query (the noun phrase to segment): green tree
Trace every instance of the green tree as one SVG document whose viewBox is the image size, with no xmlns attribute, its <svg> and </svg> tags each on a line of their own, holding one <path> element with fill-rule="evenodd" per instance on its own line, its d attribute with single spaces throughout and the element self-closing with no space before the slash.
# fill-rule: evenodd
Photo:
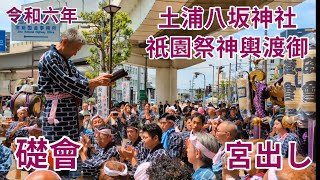
<svg viewBox="0 0 320 180">
<path fill-rule="evenodd" d="M 102 8 L 108 5 L 108 3 L 99 4 L 99 11 L 91 12 L 81 12 L 80 17 L 85 21 L 89 22 L 91 28 L 88 30 L 83 30 L 82 32 L 88 44 L 92 44 L 96 47 L 90 47 L 90 56 L 86 58 L 86 60 L 93 70 L 93 71 L 85 73 L 88 78 L 95 78 L 99 73 L 101 67 L 101 72 L 106 72 L 109 67 L 110 40 L 110 15 L 104 12 Z M 127 60 L 131 53 L 131 49 L 132 47 L 129 41 L 130 36 L 132 35 L 133 31 L 129 26 L 132 22 L 130 18 L 126 12 L 118 11 L 113 18 L 113 35 L 112 40 L 113 45 L 112 52 L 113 50 L 112 68 L 114 68 L 123 61 Z M 102 62 L 100 66 L 100 50 L 102 53 Z M 103 39 L 103 35 L 104 33 L 104 41 Z"/>
<path fill-rule="evenodd" d="M 271 74 L 271 81 L 269 81 L 268 85 L 273 84 L 271 83 L 275 83 L 273 82 L 277 80 L 281 77 L 281 74 Z"/>
<path fill-rule="evenodd" d="M 203 95 L 203 92 L 199 92 L 201 93 L 197 93 L 196 96 L 197 99 L 202 99 Z"/>
<path fill-rule="evenodd" d="M 184 99 L 189 99 L 190 97 L 190 95 L 188 94 L 183 94 Z"/>
</svg>

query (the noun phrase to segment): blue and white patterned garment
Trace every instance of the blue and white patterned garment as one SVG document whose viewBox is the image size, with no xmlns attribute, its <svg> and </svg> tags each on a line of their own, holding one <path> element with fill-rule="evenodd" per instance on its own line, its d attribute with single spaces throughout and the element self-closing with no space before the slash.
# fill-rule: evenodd
<svg viewBox="0 0 320 180">
<path fill-rule="evenodd" d="M 49 140 L 50 143 L 54 142 L 58 140 L 64 136 L 67 136 L 74 141 L 79 141 L 78 107 L 79 101 L 84 96 L 90 96 L 91 92 L 89 88 L 89 82 L 87 78 L 76 69 L 72 61 L 65 58 L 58 52 L 53 44 L 48 51 L 44 53 L 40 59 L 39 64 L 39 78 L 38 85 L 39 89 L 44 95 L 48 94 L 57 93 L 68 93 L 75 97 L 63 99 L 59 99 L 56 112 L 56 118 L 59 122 L 59 124 L 49 124 L 47 120 L 51 109 L 52 101 L 48 100 L 46 103 L 42 119 L 42 131 L 45 138 Z"/>
<path fill-rule="evenodd" d="M 113 143 L 109 145 L 104 149 L 97 154 L 92 156 L 91 158 L 84 161 L 82 165 L 83 175 L 84 176 L 96 177 L 95 178 L 97 180 L 100 174 L 100 169 L 104 163 L 106 161 L 114 157 L 118 160 L 120 159 L 118 150 L 114 143 Z"/>
<path fill-rule="evenodd" d="M 195 171 L 193 175 L 192 176 L 192 180 L 216 180 L 216 179 L 215 175 L 210 166 L 204 167 L 206 166 L 203 166 L 201 167 Z"/>
<path fill-rule="evenodd" d="M 45 109 L 41 114 L 42 124 L 42 133 L 49 142 L 50 143 L 54 142 L 60 139 L 64 136 L 68 136 L 72 140 L 78 142 L 79 140 L 79 132 L 78 115 L 80 102 L 83 96 L 90 96 L 93 91 L 90 91 L 88 79 L 76 69 L 72 61 L 65 58 L 58 52 L 54 45 L 51 45 L 50 50 L 44 53 L 40 59 L 38 68 L 39 70 L 39 78 L 38 83 L 39 91 L 46 95 L 56 93 L 68 93 L 74 97 L 59 99 L 56 112 L 56 119 L 60 122 L 57 124 L 49 124 L 48 119 L 52 104 L 51 100 L 46 100 Z M 62 176 L 74 177 L 80 174 L 81 168 L 76 171 L 72 172 L 69 174 L 62 171 L 58 173 Z"/>
<path fill-rule="evenodd" d="M 138 162 L 140 162 L 147 158 L 148 154 L 149 154 L 149 150 L 144 147 L 143 142 L 140 136 L 139 136 L 136 142 L 134 143 L 133 143 L 130 141 L 125 144 L 125 148 L 126 150 L 129 145 L 130 145 L 134 147 L 138 152 L 137 157 Z M 132 170 L 131 163 L 130 161 L 125 161 L 126 165 L 127 163 L 128 171 L 131 171 Z"/>
<path fill-rule="evenodd" d="M 132 174 L 134 174 L 136 172 L 137 168 L 141 163 L 146 162 L 152 162 L 159 158 L 160 158 L 164 156 L 168 156 L 167 151 L 163 149 L 163 147 L 161 143 L 155 147 L 153 150 L 149 152 L 148 156 L 144 160 L 139 162 L 136 166 L 134 166 L 132 170 Z"/>
<path fill-rule="evenodd" d="M 183 148 L 185 151 L 186 147 L 186 141 L 190 136 L 190 131 L 183 131 L 181 134 L 181 135 L 183 142 Z"/>
<path fill-rule="evenodd" d="M 110 125 L 111 129 L 111 132 L 113 136 L 113 141 L 115 142 L 117 146 L 121 146 L 122 140 L 124 136 L 123 132 L 124 134 L 125 132 L 123 131 L 125 124 L 123 124 L 120 118 L 116 118 L 115 123 L 116 124 L 111 125 L 111 119 L 109 120 L 107 124 Z"/>
<path fill-rule="evenodd" d="M 29 131 L 28 130 L 24 130 L 24 127 L 22 127 L 14 133 L 12 137 L 10 134 L 13 130 L 13 129 L 17 127 L 17 125 L 22 121 L 14 121 L 16 122 L 12 122 L 9 127 L 5 135 L 6 135 L 7 139 L 12 140 L 13 140 L 17 137 L 28 137 L 29 133 Z"/>
<path fill-rule="evenodd" d="M 297 135 L 293 133 L 288 133 L 284 139 L 280 138 L 279 135 L 276 135 L 270 139 L 274 140 L 272 141 L 275 142 L 281 142 L 281 153 L 284 158 L 288 158 L 289 150 L 288 152 L 289 148 L 289 141 L 293 141 L 297 142 L 296 147 L 297 151 L 299 152 L 298 148 L 300 148 L 300 141 Z"/>
<path fill-rule="evenodd" d="M 0 155 L 1 153 L 0 160 L 0 175 L 6 176 L 9 171 L 12 164 L 12 160 L 11 156 L 12 152 L 11 149 L 10 149 L 6 147 L 1 144 L 0 145 Z"/>
<path fill-rule="evenodd" d="M 166 150 L 171 158 L 179 158 L 181 159 L 183 147 L 183 140 L 180 134 L 176 132 L 171 132 L 168 137 L 168 143 L 169 147 Z"/>
</svg>

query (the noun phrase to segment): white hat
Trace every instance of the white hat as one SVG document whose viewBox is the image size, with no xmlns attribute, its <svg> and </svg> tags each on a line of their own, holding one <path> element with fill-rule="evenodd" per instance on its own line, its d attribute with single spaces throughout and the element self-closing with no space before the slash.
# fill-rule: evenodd
<svg viewBox="0 0 320 180">
<path fill-rule="evenodd" d="M 174 106 L 170 106 L 168 109 L 168 110 L 172 110 L 177 111 L 177 110 Z"/>
</svg>

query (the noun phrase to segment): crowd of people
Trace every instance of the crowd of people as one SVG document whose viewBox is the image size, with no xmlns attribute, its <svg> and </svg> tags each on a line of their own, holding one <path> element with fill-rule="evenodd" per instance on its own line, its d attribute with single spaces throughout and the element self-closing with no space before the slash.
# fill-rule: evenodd
<svg viewBox="0 0 320 180">
<path fill-rule="evenodd" d="M 84 145 L 79 153 L 81 160 L 76 171 L 70 171 L 68 177 L 72 174 L 78 174 L 84 179 L 128 179 L 194 179 L 198 180 L 211 179 L 224 179 L 228 178 L 241 179 L 263 179 L 267 176 L 268 169 L 255 169 L 254 162 L 249 171 L 228 170 L 224 160 L 227 155 L 224 151 L 225 144 L 239 139 L 253 143 L 255 149 L 257 142 L 263 142 L 267 139 L 271 139 L 275 142 L 281 142 L 282 156 L 285 161 L 288 157 L 288 142 L 293 141 L 297 142 L 299 158 L 306 156 L 306 152 L 301 147 L 302 138 L 299 138 L 294 129 L 286 127 L 286 117 L 278 109 L 271 118 L 262 125 L 261 139 L 253 139 L 251 118 L 242 119 L 237 105 L 227 107 L 224 102 L 215 107 L 210 103 L 204 106 L 201 102 L 195 105 L 189 100 L 184 102 L 176 101 L 174 105 L 155 105 L 145 104 L 143 110 L 127 102 L 121 102 L 114 107 L 108 117 L 104 118 L 97 114 L 97 108 L 90 102 L 83 103 L 79 116 L 79 131 L 81 135 L 80 142 Z M 12 141 L 17 137 L 38 136 L 42 135 L 41 123 L 38 118 L 28 117 L 27 108 L 21 107 L 17 112 L 17 119 L 11 124 L 6 133 L 7 140 L 11 143 L 9 148 L 1 144 L 0 150 L 5 155 L 0 162 L 0 174 L 5 176 L 8 172 L 12 163 L 11 154 L 17 148 Z M 303 176 L 314 178 L 316 173 L 312 169 L 307 171 L 296 171 Z M 66 177 L 64 173 L 58 172 L 57 176 Z M 308 169 L 316 167 L 313 163 Z M 256 150 L 250 156 L 254 157 Z M 287 167 L 287 171 L 293 171 Z M 304 172 L 314 172 L 308 174 Z"/>
</svg>

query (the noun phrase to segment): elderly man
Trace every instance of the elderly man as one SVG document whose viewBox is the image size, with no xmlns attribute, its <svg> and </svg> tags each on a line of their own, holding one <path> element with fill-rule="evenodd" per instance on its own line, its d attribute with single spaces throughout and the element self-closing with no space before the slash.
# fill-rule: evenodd
<svg viewBox="0 0 320 180">
<path fill-rule="evenodd" d="M 192 165 L 195 172 L 193 173 L 192 178 L 192 179 L 197 180 L 213 180 L 217 179 L 214 173 L 211 168 L 212 163 L 212 159 L 217 152 L 219 147 L 218 144 L 217 140 L 210 134 L 206 133 L 195 133 L 190 135 L 190 137 L 187 142 L 187 154 L 188 160 Z"/>
<path fill-rule="evenodd" d="M 52 45 L 49 50 L 42 55 L 39 62 L 39 79 L 38 81 L 39 91 L 45 95 L 47 102 L 44 110 L 42 119 L 43 127 L 42 125 L 43 134 L 50 143 L 54 142 L 60 139 L 64 136 L 67 136 L 74 141 L 79 141 L 79 134 L 78 115 L 80 102 L 83 96 L 90 96 L 95 88 L 98 86 L 111 86 L 110 80 L 111 74 L 101 75 L 96 78 L 89 80 L 77 70 L 71 60 L 69 60 L 72 56 L 76 55 L 85 43 L 83 36 L 76 29 L 72 28 L 62 33 L 60 43 L 57 45 Z M 74 178 L 80 177 L 78 173 Z"/>
<path fill-rule="evenodd" d="M 222 178 L 222 168 L 223 170 L 222 162 L 222 158 L 224 158 L 225 154 L 224 149 L 226 142 L 232 142 L 234 141 L 237 134 L 237 127 L 234 122 L 228 121 L 224 121 L 217 127 L 216 134 L 216 138 L 221 145 L 220 149 L 219 149 L 218 153 L 214 156 L 213 161 L 212 169 L 215 174 L 218 180 Z"/>
<path fill-rule="evenodd" d="M 118 160 L 120 159 L 118 151 L 116 146 L 113 140 L 111 131 L 111 127 L 107 125 L 107 126 L 103 127 L 99 127 L 99 129 L 95 129 L 95 139 L 98 145 L 102 150 L 97 154 L 95 154 L 89 158 L 87 155 L 87 152 L 91 145 L 87 142 L 82 142 L 83 146 L 79 153 L 81 158 L 83 162 L 82 167 L 83 171 L 83 175 L 86 176 L 86 179 L 89 179 L 89 177 L 95 177 L 96 180 L 99 177 L 100 169 L 104 162 L 112 158 L 116 158 Z"/>
</svg>

